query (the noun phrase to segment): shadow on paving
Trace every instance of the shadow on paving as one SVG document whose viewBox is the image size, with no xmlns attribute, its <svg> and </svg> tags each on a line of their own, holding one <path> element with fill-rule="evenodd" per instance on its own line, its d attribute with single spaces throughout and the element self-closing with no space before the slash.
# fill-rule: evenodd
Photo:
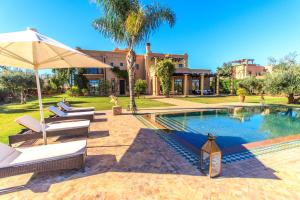
<svg viewBox="0 0 300 200">
<path fill-rule="evenodd" d="M 174 152 L 169 150 L 170 149 L 164 141 L 160 140 L 156 134 L 154 134 L 152 129 L 142 128 L 137 135 L 131 145 L 124 144 L 108 145 L 94 145 L 88 146 L 88 154 L 86 161 L 86 166 L 84 172 L 81 170 L 55 171 L 56 172 L 38 173 L 34 174 L 26 184 L 22 186 L 18 186 L 10 188 L 3 189 L 0 194 L 6 194 L 28 189 L 37 193 L 48 191 L 52 184 L 54 184 L 86 177 L 87 178 L 91 176 L 108 172 L 144 173 L 157 174 L 189 175 L 190 176 L 204 176 L 196 168 L 191 166 L 187 161 L 183 161 L 182 157 L 174 156 Z M 280 179 L 274 175 L 274 171 L 266 167 L 257 159 L 251 160 L 256 165 L 264 169 L 263 173 L 248 173 L 247 169 L 240 169 L 237 172 L 233 171 L 227 172 L 226 170 L 236 169 L 226 166 L 224 175 L 219 178 L 231 177 L 274 179 Z M 124 147 L 125 146 L 129 146 L 127 150 L 118 162 L 114 154 L 101 154 L 101 150 L 96 148 L 113 148 Z M 103 132 L 98 135 L 101 138 L 109 135 L 109 133 Z M 93 154 L 100 153 L 97 155 L 89 155 L 92 151 Z M 115 153 L 115 148 L 111 150 Z M 101 176 L 97 177 L 101 179 Z"/>
</svg>

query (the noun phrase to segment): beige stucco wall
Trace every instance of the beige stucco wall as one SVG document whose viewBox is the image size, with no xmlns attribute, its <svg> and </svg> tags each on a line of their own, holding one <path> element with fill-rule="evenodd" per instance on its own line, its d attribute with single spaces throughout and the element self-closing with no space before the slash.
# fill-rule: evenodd
<svg viewBox="0 0 300 200">
<path fill-rule="evenodd" d="M 239 65 L 235 66 L 235 78 L 238 79 L 243 79 L 247 77 L 254 77 L 263 75 L 266 71 L 266 68 L 264 66 L 260 66 L 253 64 L 254 65 L 249 65 L 241 64 L 243 65 Z"/>
<path fill-rule="evenodd" d="M 150 45 L 146 47 L 146 54 L 142 55 L 138 54 L 136 58 L 136 62 L 139 66 L 135 71 L 135 75 L 136 79 L 141 79 L 146 80 L 148 85 L 147 90 L 148 95 L 153 93 L 153 84 L 154 76 L 153 71 L 151 68 L 155 63 L 155 59 L 152 58 L 158 57 L 160 58 L 171 57 L 179 60 L 175 62 L 176 69 L 181 70 L 189 70 L 188 59 L 188 54 L 172 54 L 152 53 Z M 78 49 L 81 51 L 99 60 L 108 64 L 113 63 L 113 66 L 117 66 L 122 70 L 126 70 L 126 58 L 127 50 L 116 49 L 113 51 L 102 51 L 86 50 Z M 115 73 L 113 73 L 111 69 L 106 69 L 104 74 L 92 75 L 85 75 L 90 80 L 107 80 L 110 82 L 114 79 L 116 84 L 115 87 L 115 94 L 119 95 L 120 88 L 119 87 L 119 82 L 120 80 Z M 197 73 L 210 73 L 210 70 L 198 70 Z M 205 82 L 205 89 L 209 89 L 209 80 Z M 189 85 L 190 91 L 192 88 L 192 81 L 189 77 Z M 126 83 L 126 95 L 128 95 L 128 83 Z M 159 88 L 159 83 L 155 85 Z M 179 68 L 180 64 L 183 67 Z M 123 63 L 123 66 L 120 64 Z M 183 81 L 184 79 L 182 75 Z"/>
</svg>

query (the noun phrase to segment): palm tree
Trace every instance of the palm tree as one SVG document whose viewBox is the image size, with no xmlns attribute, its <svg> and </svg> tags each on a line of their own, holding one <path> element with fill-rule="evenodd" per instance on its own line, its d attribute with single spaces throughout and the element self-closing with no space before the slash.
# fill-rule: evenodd
<svg viewBox="0 0 300 200">
<path fill-rule="evenodd" d="M 113 39 L 117 44 L 125 44 L 128 48 L 128 52 L 126 56 L 127 68 L 129 80 L 130 104 L 130 110 L 135 111 L 136 109 L 134 90 L 134 74 L 136 58 L 135 47 L 143 42 L 146 42 L 152 32 L 159 28 L 162 23 L 167 22 L 172 28 L 175 23 L 175 14 L 171 9 L 161 6 L 157 3 L 144 6 L 140 4 L 139 0 L 98 0 L 98 2 L 102 7 L 104 15 L 97 19 L 93 23 L 93 27 L 105 36 L 105 37 Z"/>
<path fill-rule="evenodd" d="M 223 65 L 222 66 L 217 68 L 217 74 L 222 77 L 229 78 L 230 80 L 230 95 L 233 95 L 234 83 L 234 67 L 231 62 L 227 62 L 229 63 L 223 63 Z"/>
</svg>

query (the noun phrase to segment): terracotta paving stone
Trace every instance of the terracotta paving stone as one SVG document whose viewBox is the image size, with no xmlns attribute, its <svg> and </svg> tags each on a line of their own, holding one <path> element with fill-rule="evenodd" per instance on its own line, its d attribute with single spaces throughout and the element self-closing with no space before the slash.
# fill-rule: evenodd
<svg viewBox="0 0 300 200">
<path fill-rule="evenodd" d="M 88 154 L 85 172 L 76 170 L 52 172 L 36 174 L 28 174 L 0 179 L 0 199 L 110 199 L 209 199 L 300 199 L 300 148 L 295 148 L 263 155 L 258 157 L 223 165 L 222 176 L 215 179 L 211 179 L 203 175 L 193 166 L 177 153 L 163 141 L 150 129 L 146 127 L 132 115 L 112 116 L 111 111 L 105 111 L 96 116 L 99 122 L 93 122 L 88 140 Z M 83 138 L 51 138 L 48 143 L 64 142 Z M 146 109 L 142 112 L 162 111 L 162 108 L 156 109 Z M 43 142 L 38 140 L 33 145 L 39 145 Z M 180 104 L 175 108 L 180 110 Z M 6 193 L 3 189 L 7 189 Z"/>
</svg>

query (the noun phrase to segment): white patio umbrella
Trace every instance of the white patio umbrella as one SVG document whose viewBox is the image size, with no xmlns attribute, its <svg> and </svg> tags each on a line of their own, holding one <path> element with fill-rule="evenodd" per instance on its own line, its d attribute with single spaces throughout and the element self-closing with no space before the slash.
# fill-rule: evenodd
<svg viewBox="0 0 300 200">
<path fill-rule="evenodd" d="M 38 69 L 65 68 L 85 68 L 89 67 L 106 68 L 110 68 L 110 66 L 87 55 L 39 33 L 34 28 L 29 28 L 25 31 L 6 33 L 0 34 L 0 66 L 16 67 L 35 70 L 40 113 L 40 114 L 44 143 L 47 144 L 47 139 L 45 129 L 45 125 L 42 101 L 39 74 Z"/>
</svg>

